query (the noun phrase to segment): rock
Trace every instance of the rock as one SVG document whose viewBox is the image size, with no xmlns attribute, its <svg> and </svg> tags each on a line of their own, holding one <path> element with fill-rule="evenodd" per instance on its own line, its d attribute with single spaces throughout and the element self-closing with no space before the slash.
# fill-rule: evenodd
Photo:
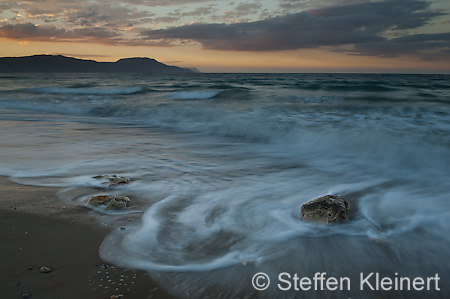
<svg viewBox="0 0 450 299">
<path fill-rule="evenodd" d="M 347 219 L 347 214 L 351 205 L 344 199 L 336 195 L 327 195 L 322 197 L 315 199 L 306 203 L 301 206 L 301 216 L 302 220 L 322 222 L 326 223 L 343 221 Z"/>
<path fill-rule="evenodd" d="M 40 272 L 43 273 L 49 273 L 53 270 L 52 269 L 46 266 L 42 266 L 40 269 Z"/>
<path fill-rule="evenodd" d="M 115 175 L 112 176 L 108 178 L 109 182 L 106 184 L 109 186 L 113 186 L 121 184 L 126 184 L 130 182 L 130 179 L 125 177 L 118 177 Z"/>
<path fill-rule="evenodd" d="M 102 205 L 106 206 L 106 210 L 115 209 L 121 209 L 127 207 L 130 201 L 129 197 L 124 196 L 118 197 L 103 195 L 99 195 L 97 196 L 92 196 L 87 200 L 87 204 L 94 206 L 102 206 Z"/>
<path fill-rule="evenodd" d="M 109 187 L 111 186 L 115 186 L 121 184 L 126 184 L 130 182 L 130 179 L 122 176 L 120 177 L 119 177 L 116 175 L 100 175 L 92 177 L 95 179 L 102 179 L 106 180 L 102 183 L 105 184 Z"/>
<path fill-rule="evenodd" d="M 97 196 L 91 196 L 87 202 L 90 205 L 94 206 L 105 205 L 109 202 L 110 198 L 110 196 L 104 195 L 101 195 Z"/>
<path fill-rule="evenodd" d="M 23 294 L 22 297 L 23 298 L 29 298 L 32 296 L 30 294 L 26 293 L 27 294 Z"/>
<path fill-rule="evenodd" d="M 112 197 L 106 206 L 107 211 L 108 210 L 113 209 L 121 209 L 127 207 L 130 200 L 128 197 L 124 196 L 120 197 Z"/>
</svg>

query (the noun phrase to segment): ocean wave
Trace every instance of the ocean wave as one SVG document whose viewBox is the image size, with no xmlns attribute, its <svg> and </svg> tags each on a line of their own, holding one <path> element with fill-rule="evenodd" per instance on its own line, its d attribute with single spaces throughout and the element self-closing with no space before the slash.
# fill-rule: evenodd
<svg viewBox="0 0 450 299">
<path fill-rule="evenodd" d="M 61 79 L 59 87 L 69 87 L 70 93 L 29 92 L 22 83 L 14 85 L 15 91 L 1 93 L 0 107 L 13 109 L 2 114 L 0 173 L 14 177 L 16 182 L 63 188 L 57 195 L 62 199 L 84 205 L 89 196 L 100 194 L 130 196 L 132 205 L 125 211 L 138 212 L 130 222 L 131 214 L 103 216 L 101 221 L 112 228 L 112 234 L 105 239 L 100 251 L 102 258 L 111 263 L 147 270 L 162 288 L 166 288 L 176 297 L 256 297 L 262 293 L 247 292 L 254 272 L 266 272 L 272 277 L 282 271 L 307 275 L 326 270 L 336 276 L 357 275 L 361 272 L 398 272 L 404 275 L 438 273 L 446 278 L 450 276 L 446 261 L 450 260 L 449 216 L 450 110 L 446 102 L 448 90 L 414 89 L 406 85 L 417 81 L 428 87 L 427 77 L 380 76 L 326 75 L 239 75 L 197 76 L 190 84 L 153 77 L 122 76 L 110 81 L 102 81 L 96 76 L 78 81 Z M 347 223 L 323 225 L 301 221 L 299 215 L 301 204 L 326 194 L 340 194 L 352 205 Z M 102 90 L 108 87 L 82 85 L 96 80 L 114 88 L 148 86 L 160 92 L 138 92 L 132 96 L 98 93 L 74 93 L 70 88 L 81 90 Z M 324 91 L 325 80 L 331 86 L 352 84 L 397 87 L 402 91 L 377 93 Z M 130 184 L 109 188 L 93 177 L 100 174 L 115 174 L 131 178 Z M 319 89 L 304 90 L 293 85 L 301 80 L 318 85 Z M 425 98 L 417 92 L 433 93 L 437 99 Z M 28 86 L 46 86 L 47 79 Z M 325 296 L 320 292 L 310 294 L 312 298 Z M 406 263 L 412 258 L 427 263 Z M 359 297 L 360 290 L 345 295 Z M 412 295 L 405 291 L 403 298 Z"/>
<path fill-rule="evenodd" d="M 221 93 L 223 91 L 217 90 L 198 90 L 194 91 L 175 91 L 168 94 L 167 97 L 171 99 L 178 100 L 199 100 L 210 99 L 215 97 Z"/>
<path fill-rule="evenodd" d="M 114 88 L 82 88 L 78 87 L 72 88 L 50 87 L 44 87 L 32 88 L 28 89 L 29 92 L 43 94 L 70 94 L 91 95 L 127 95 L 141 93 L 147 90 L 146 88 L 139 86 L 122 87 Z"/>
<path fill-rule="evenodd" d="M 97 86 L 97 83 L 95 82 L 91 82 L 89 83 L 76 83 L 68 85 L 68 87 L 66 88 L 72 89 L 89 88 L 96 86 Z"/>
<path fill-rule="evenodd" d="M 399 91 L 401 88 L 394 87 L 390 87 L 385 85 L 377 84 L 369 84 L 367 83 L 363 84 L 347 83 L 345 84 L 337 82 L 332 84 L 322 82 L 324 83 L 298 83 L 294 85 L 299 89 L 315 91 L 317 90 L 330 91 L 338 91 L 361 92 L 366 92 L 370 93 L 381 92 L 390 92 Z"/>
</svg>

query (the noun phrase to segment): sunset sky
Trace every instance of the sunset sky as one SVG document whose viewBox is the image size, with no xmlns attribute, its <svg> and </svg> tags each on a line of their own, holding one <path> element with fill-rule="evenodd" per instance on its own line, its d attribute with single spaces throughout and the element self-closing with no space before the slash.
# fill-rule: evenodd
<svg viewBox="0 0 450 299">
<path fill-rule="evenodd" d="M 238 0 L 234 1 L 176 0 L 124 0 L 120 1 L 98 0 L 0 0 L 0 56 L 22 56 L 38 54 L 60 54 L 80 58 L 101 61 L 113 61 L 127 57 L 150 57 L 167 64 L 197 68 L 205 72 L 355 72 L 450 73 L 450 0 L 386 0 L 382 1 L 360 0 Z"/>
</svg>

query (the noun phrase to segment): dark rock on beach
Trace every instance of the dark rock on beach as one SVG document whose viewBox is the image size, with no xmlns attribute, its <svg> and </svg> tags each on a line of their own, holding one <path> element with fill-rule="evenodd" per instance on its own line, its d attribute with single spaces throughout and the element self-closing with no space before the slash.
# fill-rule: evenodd
<svg viewBox="0 0 450 299">
<path fill-rule="evenodd" d="M 129 197 L 123 196 L 117 197 L 104 195 L 101 195 L 97 196 L 92 196 L 87 200 L 87 204 L 91 205 L 92 206 L 105 206 L 106 210 L 115 209 L 119 209 L 127 207 L 130 201 Z"/>
<path fill-rule="evenodd" d="M 302 220 L 328 223 L 335 222 L 345 221 L 347 218 L 347 214 L 351 205 L 344 199 L 336 195 L 327 195 L 308 202 L 302 205 L 301 210 L 301 216 Z"/>
</svg>

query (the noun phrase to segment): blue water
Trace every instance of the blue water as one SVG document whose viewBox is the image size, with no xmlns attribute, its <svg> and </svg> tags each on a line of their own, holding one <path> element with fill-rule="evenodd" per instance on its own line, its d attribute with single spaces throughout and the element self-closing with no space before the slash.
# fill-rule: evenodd
<svg viewBox="0 0 450 299">
<path fill-rule="evenodd" d="M 92 195 L 106 194 L 130 196 L 132 205 L 121 213 L 94 209 L 103 222 L 119 223 L 127 229 L 117 229 L 105 240 L 100 250 L 102 257 L 111 263 L 146 270 L 169 293 L 178 297 L 290 297 L 294 295 L 322 298 L 440 298 L 450 294 L 450 233 L 450 75 L 282 74 L 206 74 L 184 75 L 76 74 L 1 74 L 0 79 L 0 175 L 6 175 L 23 184 L 61 187 L 59 198 L 81 205 Z M 351 291 L 284 292 L 277 289 L 275 282 L 265 291 L 259 292 L 252 289 L 251 278 L 256 272 L 266 272 L 274 282 L 281 271 L 311 277 L 317 272 L 327 272 L 328 276 L 352 278 Z M 414 292 L 359 291 L 358 279 L 361 272 L 378 272 L 391 277 L 396 273 L 414 278 L 441 275 L 441 292 Z M 350 218 L 345 224 L 325 225 L 303 222 L 298 218 L 301 204 L 325 194 L 340 194 L 351 203 Z M 131 178 L 130 184 L 108 189 L 93 175 L 114 174 Z"/>
</svg>

